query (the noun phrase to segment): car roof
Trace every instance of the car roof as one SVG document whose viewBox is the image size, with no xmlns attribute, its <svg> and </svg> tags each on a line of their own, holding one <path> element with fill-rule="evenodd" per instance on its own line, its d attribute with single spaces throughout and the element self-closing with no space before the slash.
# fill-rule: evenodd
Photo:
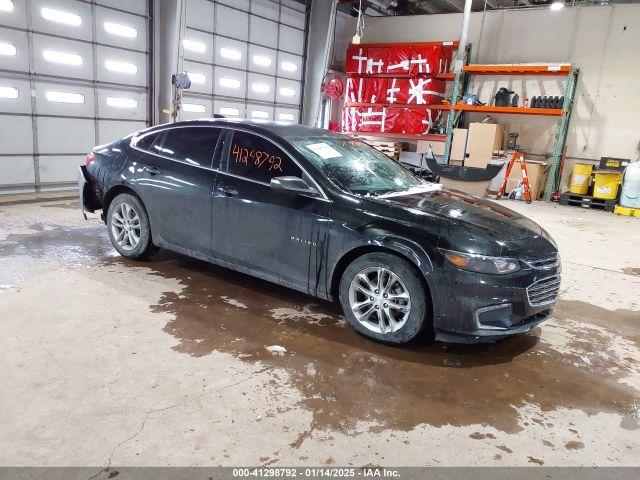
<svg viewBox="0 0 640 480">
<path fill-rule="evenodd" d="M 234 127 L 246 127 L 259 133 L 266 133 L 287 139 L 288 138 L 309 136 L 313 137 L 322 136 L 330 136 L 341 137 L 337 133 L 322 129 L 310 127 L 298 124 L 287 124 L 283 122 L 258 122 L 247 120 L 220 118 L 202 118 L 202 119 L 183 121 L 158 125 L 145 130 L 145 132 L 159 130 L 169 127 L 196 125 L 216 125 Z"/>
</svg>

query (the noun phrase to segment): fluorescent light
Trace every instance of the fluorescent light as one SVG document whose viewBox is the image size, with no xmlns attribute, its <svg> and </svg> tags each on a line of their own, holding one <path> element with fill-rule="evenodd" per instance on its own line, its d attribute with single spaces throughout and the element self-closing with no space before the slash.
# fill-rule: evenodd
<svg viewBox="0 0 640 480">
<path fill-rule="evenodd" d="M 563 1 L 556 0 L 550 5 L 550 9 L 553 11 L 556 11 L 561 10 L 565 6 Z"/>
<path fill-rule="evenodd" d="M 202 104 L 183 103 L 182 106 L 183 111 L 187 112 L 200 113 L 204 113 L 206 110 L 206 106 Z"/>
<path fill-rule="evenodd" d="M 62 52 L 50 50 L 44 50 L 43 53 L 43 57 L 49 62 L 79 66 L 83 65 L 83 59 L 80 55 Z"/>
<path fill-rule="evenodd" d="M 271 65 L 272 61 L 270 57 L 259 55 L 254 55 L 253 58 L 253 62 L 254 64 L 262 66 L 267 67 Z"/>
<path fill-rule="evenodd" d="M 288 97 L 291 97 L 295 95 L 297 93 L 296 92 L 293 88 L 285 87 L 281 87 L 279 90 L 280 95 Z"/>
<path fill-rule="evenodd" d="M 0 55 L 14 56 L 17 54 L 17 50 L 15 46 L 15 45 L 7 43 L 0 43 Z"/>
<path fill-rule="evenodd" d="M 117 108 L 128 108 L 132 109 L 138 107 L 138 102 L 136 99 L 121 97 L 107 97 L 106 102 L 109 106 Z"/>
<path fill-rule="evenodd" d="M 13 87 L 8 87 L 0 86 L 0 98 L 13 99 L 17 99 L 19 95 L 18 89 Z"/>
<path fill-rule="evenodd" d="M 231 88 L 236 89 L 240 87 L 240 81 L 235 79 L 225 77 L 221 77 L 220 79 L 219 77 L 219 82 L 220 86 L 227 88 Z"/>
<path fill-rule="evenodd" d="M 138 66 L 132 63 L 123 62 L 112 60 L 105 60 L 105 66 L 108 70 L 117 72 L 131 74 L 135 74 L 138 70 Z"/>
<path fill-rule="evenodd" d="M 240 116 L 240 111 L 238 108 L 228 107 L 220 107 L 219 109 L 219 113 L 226 116 L 231 116 L 236 117 Z"/>
<path fill-rule="evenodd" d="M 207 49 L 207 45 L 201 42 L 200 42 L 193 40 L 183 39 L 183 46 L 185 49 L 199 53 L 205 53 Z"/>
<path fill-rule="evenodd" d="M 261 93 L 267 93 L 271 91 L 271 87 L 266 84 L 253 82 L 251 87 L 254 92 Z"/>
<path fill-rule="evenodd" d="M 54 9 L 45 7 L 41 9 L 41 16 L 47 20 L 48 20 L 73 26 L 79 26 L 82 24 L 82 20 L 80 16 L 75 14 Z"/>
<path fill-rule="evenodd" d="M 295 118 L 294 114 L 290 113 L 280 113 L 278 116 L 279 120 L 284 121 L 293 121 Z"/>
<path fill-rule="evenodd" d="M 12 0 L 0 0 L 0 11 L 6 12 L 10 12 L 14 10 L 14 5 Z"/>
<path fill-rule="evenodd" d="M 77 93 L 64 92 L 54 91 L 46 91 L 46 99 L 52 102 L 62 103 L 83 104 L 85 99 L 84 95 Z"/>
<path fill-rule="evenodd" d="M 291 72 L 295 72 L 298 68 L 296 64 L 292 62 L 283 61 L 280 65 L 281 65 L 281 68 L 285 71 Z"/>
<path fill-rule="evenodd" d="M 204 74 L 193 72 L 186 72 L 188 76 L 192 83 L 201 84 L 207 83 L 206 82 L 206 77 Z"/>
<path fill-rule="evenodd" d="M 255 110 L 251 112 L 252 119 L 253 118 L 263 119 L 267 119 L 269 118 L 269 114 L 267 111 L 259 110 Z"/>
<path fill-rule="evenodd" d="M 121 36 L 129 38 L 136 38 L 138 33 L 136 28 L 129 26 L 107 21 L 104 24 L 104 29 L 109 33 L 114 35 Z"/>
<path fill-rule="evenodd" d="M 221 55 L 225 58 L 233 60 L 240 60 L 242 56 L 241 52 L 237 50 L 229 48 L 221 47 L 219 51 Z"/>
</svg>

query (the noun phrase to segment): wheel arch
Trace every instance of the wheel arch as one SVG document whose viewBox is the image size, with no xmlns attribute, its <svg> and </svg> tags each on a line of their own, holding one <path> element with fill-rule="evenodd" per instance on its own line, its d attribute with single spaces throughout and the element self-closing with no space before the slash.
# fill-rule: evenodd
<svg viewBox="0 0 640 480">
<path fill-rule="evenodd" d="M 145 209 L 147 208 L 144 202 L 138 193 L 130 187 L 122 184 L 118 184 L 110 188 L 105 194 L 103 198 L 102 205 L 102 219 L 106 225 L 107 221 L 107 213 L 109 209 L 110 205 L 114 198 L 120 194 L 125 193 L 131 194 L 137 197 L 140 201 Z"/>
<path fill-rule="evenodd" d="M 341 256 L 333 270 L 331 277 L 330 292 L 333 298 L 338 298 L 339 286 L 342 275 L 346 269 L 353 261 L 362 256 L 369 253 L 387 253 L 401 258 L 409 263 L 415 270 L 424 286 L 426 295 L 429 300 L 429 312 L 433 319 L 433 298 L 427 277 L 432 268 L 432 264 L 430 259 L 426 253 L 422 250 L 420 255 L 415 251 L 413 246 L 404 242 L 400 239 L 387 239 L 387 241 L 381 242 L 374 242 L 356 247 L 346 252 Z"/>
</svg>

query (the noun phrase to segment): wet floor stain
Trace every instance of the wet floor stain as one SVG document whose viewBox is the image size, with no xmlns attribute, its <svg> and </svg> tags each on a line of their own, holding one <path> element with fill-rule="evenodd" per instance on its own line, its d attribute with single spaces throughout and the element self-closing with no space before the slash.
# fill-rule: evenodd
<svg viewBox="0 0 640 480">
<path fill-rule="evenodd" d="M 518 417 L 517 408 L 531 403 L 544 412 L 562 407 L 581 410 L 590 415 L 605 412 L 620 414 L 627 428 L 638 428 L 638 420 L 631 413 L 638 391 L 618 382 L 618 373 L 595 360 L 586 368 L 576 368 L 579 357 L 560 354 L 540 339 L 540 329 L 490 345 L 459 345 L 431 343 L 425 338 L 403 348 L 379 344 L 358 335 L 346 325 L 338 306 L 238 273 L 164 251 L 145 262 L 133 262 L 114 255 L 103 225 L 83 228 L 56 228 L 27 235 L 11 235 L 0 246 L 0 256 L 19 264 L 21 255 L 39 258 L 63 252 L 65 263 L 123 266 L 127 268 L 146 267 L 155 275 L 179 280 L 184 287 L 179 293 L 167 292 L 150 310 L 171 315 L 163 330 L 176 339 L 175 352 L 199 358 L 216 351 L 227 352 L 246 362 L 261 362 L 264 366 L 287 369 L 290 385 L 302 394 L 301 404 L 313 414 L 312 425 L 292 445 L 297 448 L 316 430 L 336 430 L 351 433 L 360 421 L 370 421 L 382 429 L 410 430 L 421 424 L 444 426 L 482 425 L 510 433 L 518 432 L 527 427 Z M 622 310 L 610 311 L 582 302 L 560 300 L 558 304 L 557 320 L 582 318 L 594 325 L 613 325 L 636 343 L 640 335 L 636 312 Z M 590 331 L 589 336 L 576 338 L 581 352 L 591 352 L 603 345 L 597 331 Z M 470 437 L 484 441 L 494 438 L 494 434 L 478 431 Z M 551 428 L 551 424 L 543 418 L 532 418 L 532 422 Z M 508 445 L 497 446 L 503 453 L 512 453 Z M 530 457 L 529 462 L 543 464 L 538 458 Z"/>
<path fill-rule="evenodd" d="M 640 276 L 640 268 L 636 267 L 625 267 L 627 268 L 623 268 L 622 271 L 623 273 L 629 275 Z"/>
</svg>

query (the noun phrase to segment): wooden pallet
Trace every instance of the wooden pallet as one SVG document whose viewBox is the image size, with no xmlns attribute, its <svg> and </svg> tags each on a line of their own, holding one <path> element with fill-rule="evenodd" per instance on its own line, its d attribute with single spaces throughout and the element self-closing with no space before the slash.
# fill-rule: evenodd
<svg viewBox="0 0 640 480">
<path fill-rule="evenodd" d="M 559 204 L 561 205 L 565 205 L 602 210 L 608 212 L 613 212 L 617 202 L 617 199 L 608 200 L 586 195 L 580 195 L 567 192 L 560 195 Z"/>
<path fill-rule="evenodd" d="M 399 158 L 400 153 L 406 149 L 407 144 L 403 142 L 381 141 L 377 140 L 373 140 L 364 138 L 363 141 L 382 153 L 397 161 Z"/>
<path fill-rule="evenodd" d="M 616 205 L 614 211 L 614 213 L 620 215 L 629 216 L 640 217 L 640 209 L 633 208 L 629 207 L 625 207 L 620 205 Z"/>
</svg>

